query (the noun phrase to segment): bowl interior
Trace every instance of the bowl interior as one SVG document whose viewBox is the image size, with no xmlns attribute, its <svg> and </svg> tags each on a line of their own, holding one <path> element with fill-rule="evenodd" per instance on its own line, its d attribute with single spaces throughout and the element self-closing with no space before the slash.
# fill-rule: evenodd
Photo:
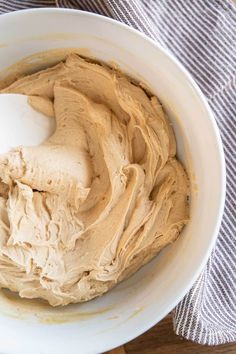
<svg viewBox="0 0 236 354">
<path fill-rule="evenodd" d="M 137 336 L 163 318 L 178 302 L 182 298 L 198 275 L 206 261 L 215 239 L 218 230 L 223 207 L 224 191 L 224 169 L 222 148 L 218 132 L 208 107 L 199 90 L 189 76 L 175 60 L 162 49 L 144 36 L 127 27 L 105 18 L 98 16 L 71 10 L 51 10 L 47 9 L 18 12 L 0 17 L 0 60 L 1 80 L 11 72 L 5 69 L 26 57 L 31 57 L 11 69 L 20 72 L 28 72 L 52 63 L 66 55 L 64 50 L 58 50 L 52 54 L 45 53 L 38 55 L 33 54 L 59 48 L 77 48 L 81 54 L 118 64 L 120 68 L 150 88 L 160 99 L 173 124 L 178 144 L 178 156 L 183 162 L 191 178 L 192 195 L 191 200 L 191 220 L 179 239 L 133 276 L 103 296 L 87 303 L 69 306 L 63 309 L 51 309 L 43 304 L 36 304 L 29 301 L 19 300 L 8 292 L 2 292 L 0 299 L 0 351 L 6 353 L 48 353 L 78 353 L 78 347 L 81 353 L 101 352 L 121 344 Z"/>
</svg>

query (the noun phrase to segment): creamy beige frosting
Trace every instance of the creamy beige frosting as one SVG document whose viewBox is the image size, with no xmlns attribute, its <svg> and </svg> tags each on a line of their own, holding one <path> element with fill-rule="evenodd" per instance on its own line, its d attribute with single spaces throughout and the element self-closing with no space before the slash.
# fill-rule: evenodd
<svg viewBox="0 0 236 354">
<path fill-rule="evenodd" d="M 148 97 L 141 87 L 133 83 L 123 74 L 102 65 L 87 61 L 72 53 L 66 60 L 53 67 L 19 79 L 0 92 L 25 94 L 29 96 L 29 103 L 36 109 L 56 119 L 56 132 L 46 141 L 37 147 L 19 147 L 0 157 L 0 286 L 19 292 L 20 297 L 45 299 L 53 306 L 69 304 L 88 300 L 104 293 L 120 281 L 130 275 L 151 259 L 165 246 L 175 240 L 188 220 L 188 180 L 181 163 L 177 161 L 175 139 L 170 125 L 156 97 Z"/>
</svg>

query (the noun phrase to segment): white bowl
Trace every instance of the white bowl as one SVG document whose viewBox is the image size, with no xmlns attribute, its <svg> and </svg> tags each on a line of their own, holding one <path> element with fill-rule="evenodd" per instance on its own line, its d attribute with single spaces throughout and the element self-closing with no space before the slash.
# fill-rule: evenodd
<svg viewBox="0 0 236 354">
<path fill-rule="evenodd" d="M 205 98 L 189 74 L 172 55 L 146 36 L 127 26 L 107 18 L 92 14 L 72 10 L 42 9 L 11 13 L 0 17 L 0 71 L 25 57 L 41 51 L 57 48 L 81 47 L 83 52 L 106 61 L 114 61 L 119 64 L 120 68 L 136 78 L 146 83 L 161 100 L 173 123 L 178 143 L 178 156 L 184 163 L 191 177 L 192 183 L 191 220 L 178 241 L 166 249 L 150 263 L 130 278 L 102 297 L 87 303 L 70 306 L 64 309 L 47 309 L 42 306 L 30 305 L 23 301 L 13 301 L 6 297 L 2 297 L 0 303 L 0 352 L 6 354 L 55 353 L 59 354 L 98 353 L 120 345 L 141 334 L 163 318 L 184 296 L 196 280 L 207 261 L 218 232 L 223 210 L 225 190 L 225 173 L 223 151 L 220 138 L 214 118 Z M 19 69 L 29 69 L 32 62 L 38 63 L 35 58 Z"/>
</svg>

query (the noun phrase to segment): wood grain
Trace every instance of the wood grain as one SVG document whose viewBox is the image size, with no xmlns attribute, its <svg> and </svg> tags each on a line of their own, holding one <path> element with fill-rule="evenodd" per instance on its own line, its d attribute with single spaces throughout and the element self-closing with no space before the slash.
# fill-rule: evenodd
<svg viewBox="0 0 236 354">
<path fill-rule="evenodd" d="M 173 331 L 171 315 L 170 314 L 158 324 L 148 331 L 142 335 L 130 342 L 123 346 L 106 353 L 109 354 L 203 354 L 207 353 L 216 354 L 236 354 L 236 343 L 228 344 L 227 345 L 211 346 L 200 345 L 186 340 L 180 337 L 175 335 Z"/>
<path fill-rule="evenodd" d="M 124 346 L 120 346 L 122 347 L 119 347 L 108 352 L 106 353 L 109 354 L 126 354 L 126 352 Z"/>
</svg>

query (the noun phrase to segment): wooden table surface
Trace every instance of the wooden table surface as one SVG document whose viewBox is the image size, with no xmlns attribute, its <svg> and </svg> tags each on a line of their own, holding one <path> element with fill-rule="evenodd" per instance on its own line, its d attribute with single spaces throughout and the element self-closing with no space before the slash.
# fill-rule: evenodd
<svg viewBox="0 0 236 354">
<path fill-rule="evenodd" d="M 180 337 L 175 335 L 173 331 L 171 315 L 168 315 L 165 319 L 148 331 L 142 335 L 132 341 L 121 347 L 115 349 L 106 353 L 107 354 L 200 354 L 204 353 L 219 354 L 236 354 L 236 342 L 231 344 L 215 346 L 205 346 L 197 344 L 187 341 Z"/>
</svg>

